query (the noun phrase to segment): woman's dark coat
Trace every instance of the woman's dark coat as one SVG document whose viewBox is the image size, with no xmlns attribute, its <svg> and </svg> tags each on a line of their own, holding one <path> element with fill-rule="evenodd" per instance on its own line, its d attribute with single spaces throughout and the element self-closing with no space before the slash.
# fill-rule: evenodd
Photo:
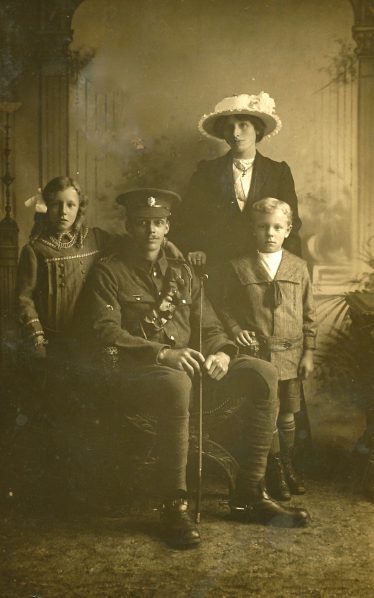
<svg viewBox="0 0 374 598">
<path fill-rule="evenodd" d="M 284 162 L 276 162 L 256 152 L 250 189 L 246 206 L 241 213 L 235 197 L 232 166 L 232 155 L 230 151 L 225 155 L 213 160 L 200 162 L 192 177 L 179 214 L 177 216 L 175 239 L 178 246 L 186 253 L 192 251 L 204 251 L 208 257 L 208 268 L 219 269 L 222 263 L 246 253 L 251 247 L 252 238 L 250 206 L 256 201 L 269 196 L 287 202 L 291 207 L 294 215 L 292 231 L 284 246 L 293 253 L 300 255 L 300 240 L 297 233 L 301 225 L 298 213 L 297 198 L 293 179 L 289 166 Z"/>
</svg>

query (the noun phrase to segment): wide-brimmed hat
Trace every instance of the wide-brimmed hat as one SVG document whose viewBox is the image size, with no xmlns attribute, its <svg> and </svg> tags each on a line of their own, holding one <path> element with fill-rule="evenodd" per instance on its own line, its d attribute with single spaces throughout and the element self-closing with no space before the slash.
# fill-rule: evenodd
<svg viewBox="0 0 374 598">
<path fill-rule="evenodd" d="M 167 217 L 171 215 L 172 204 L 181 202 L 181 198 L 177 193 L 167 190 L 152 188 L 138 188 L 129 190 L 121 194 L 116 198 L 116 202 L 126 207 L 127 214 L 135 215 L 139 217 L 158 218 Z"/>
<path fill-rule="evenodd" d="M 198 124 L 199 131 L 206 136 L 217 138 L 224 138 L 215 130 L 215 126 L 218 119 L 224 116 L 230 116 L 238 114 L 253 116 L 261 120 L 264 125 L 264 137 L 277 134 L 280 130 L 282 126 L 281 120 L 277 115 L 275 111 L 275 101 L 265 92 L 262 91 L 257 95 L 242 94 L 226 97 L 216 105 L 213 112 L 203 115 Z"/>
</svg>

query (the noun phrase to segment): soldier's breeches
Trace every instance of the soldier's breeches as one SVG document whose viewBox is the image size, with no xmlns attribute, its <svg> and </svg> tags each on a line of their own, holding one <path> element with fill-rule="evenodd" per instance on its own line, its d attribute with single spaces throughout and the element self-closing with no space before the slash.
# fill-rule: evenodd
<svg viewBox="0 0 374 598">
<path fill-rule="evenodd" d="M 186 472 L 189 436 L 189 410 L 191 398 L 192 386 L 191 380 L 186 373 L 167 367 L 157 365 L 141 368 L 137 371 L 131 372 L 126 385 L 131 396 L 131 406 L 141 413 L 142 411 L 156 417 L 158 421 L 158 438 L 160 477 L 160 491 L 164 497 L 173 497 L 177 490 L 186 490 Z"/>
<path fill-rule="evenodd" d="M 248 486 L 257 487 L 260 480 L 264 477 L 267 463 L 267 458 L 271 444 L 278 408 L 277 390 L 278 378 L 275 368 L 269 363 L 262 360 L 244 356 L 234 359 L 225 380 L 225 393 L 237 396 L 241 395 L 245 398 L 235 415 L 240 431 L 240 464 Z"/>
</svg>

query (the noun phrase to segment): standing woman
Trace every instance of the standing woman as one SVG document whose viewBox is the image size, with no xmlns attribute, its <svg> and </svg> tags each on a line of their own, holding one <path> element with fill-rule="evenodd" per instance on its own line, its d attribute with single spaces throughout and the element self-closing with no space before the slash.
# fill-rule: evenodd
<svg viewBox="0 0 374 598">
<path fill-rule="evenodd" d="M 179 234 L 177 241 L 178 245 L 185 253 L 192 264 L 198 266 L 206 266 L 211 278 L 211 291 L 217 295 L 223 266 L 228 260 L 247 252 L 250 237 L 251 205 L 262 198 L 270 196 L 288 203 L 294 215 L 293 229 L 287 242 L 286 249 L 300 256 L 300 240 L 297 234 L 301 224 L 298 214 L 298 206 L 293 179 L 289 166 L 284 162 L 277 162 L 264 156 L 256 149 L 256 145 L 265 137 L 276 134 L 280 131 L 282 124 L 275 111 L 275 102 L 266 92 L 255 95 L 242 94 L 227 97 L 217 104 L 213 112 L 202 117 L 199 122 L 198 127 L 201 133 L 206 136 L 225 140 L 230 148 L 229 152 L 217 159 L 201 161 L 192 177 L 178 218 Z"/>
</svg>

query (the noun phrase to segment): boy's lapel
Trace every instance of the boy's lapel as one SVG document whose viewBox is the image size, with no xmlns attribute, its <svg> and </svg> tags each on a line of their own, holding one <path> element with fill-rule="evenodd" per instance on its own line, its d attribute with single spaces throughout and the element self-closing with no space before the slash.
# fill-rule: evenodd
<svg viewBox="0 0 374 598">
<path fill-rule="evenodd" d="M 237 258 L 232 262 L 234 269 L 242 283 L 268 282 L 272 280 L 262 264 L 259 257 L 257 253 L 248 259 L 248 256 L 246 255 L 241 258 Z"/>
<path fill-rule="evenodd" d="M 294 256 L 287 251 L 288 250 L 283 249 L 282 258 L 277 272 L 274 280 L 283 280 L 290 281 L 299 282 L 299 277 L 298 272 L 297 263 Z"/>
</svg>

